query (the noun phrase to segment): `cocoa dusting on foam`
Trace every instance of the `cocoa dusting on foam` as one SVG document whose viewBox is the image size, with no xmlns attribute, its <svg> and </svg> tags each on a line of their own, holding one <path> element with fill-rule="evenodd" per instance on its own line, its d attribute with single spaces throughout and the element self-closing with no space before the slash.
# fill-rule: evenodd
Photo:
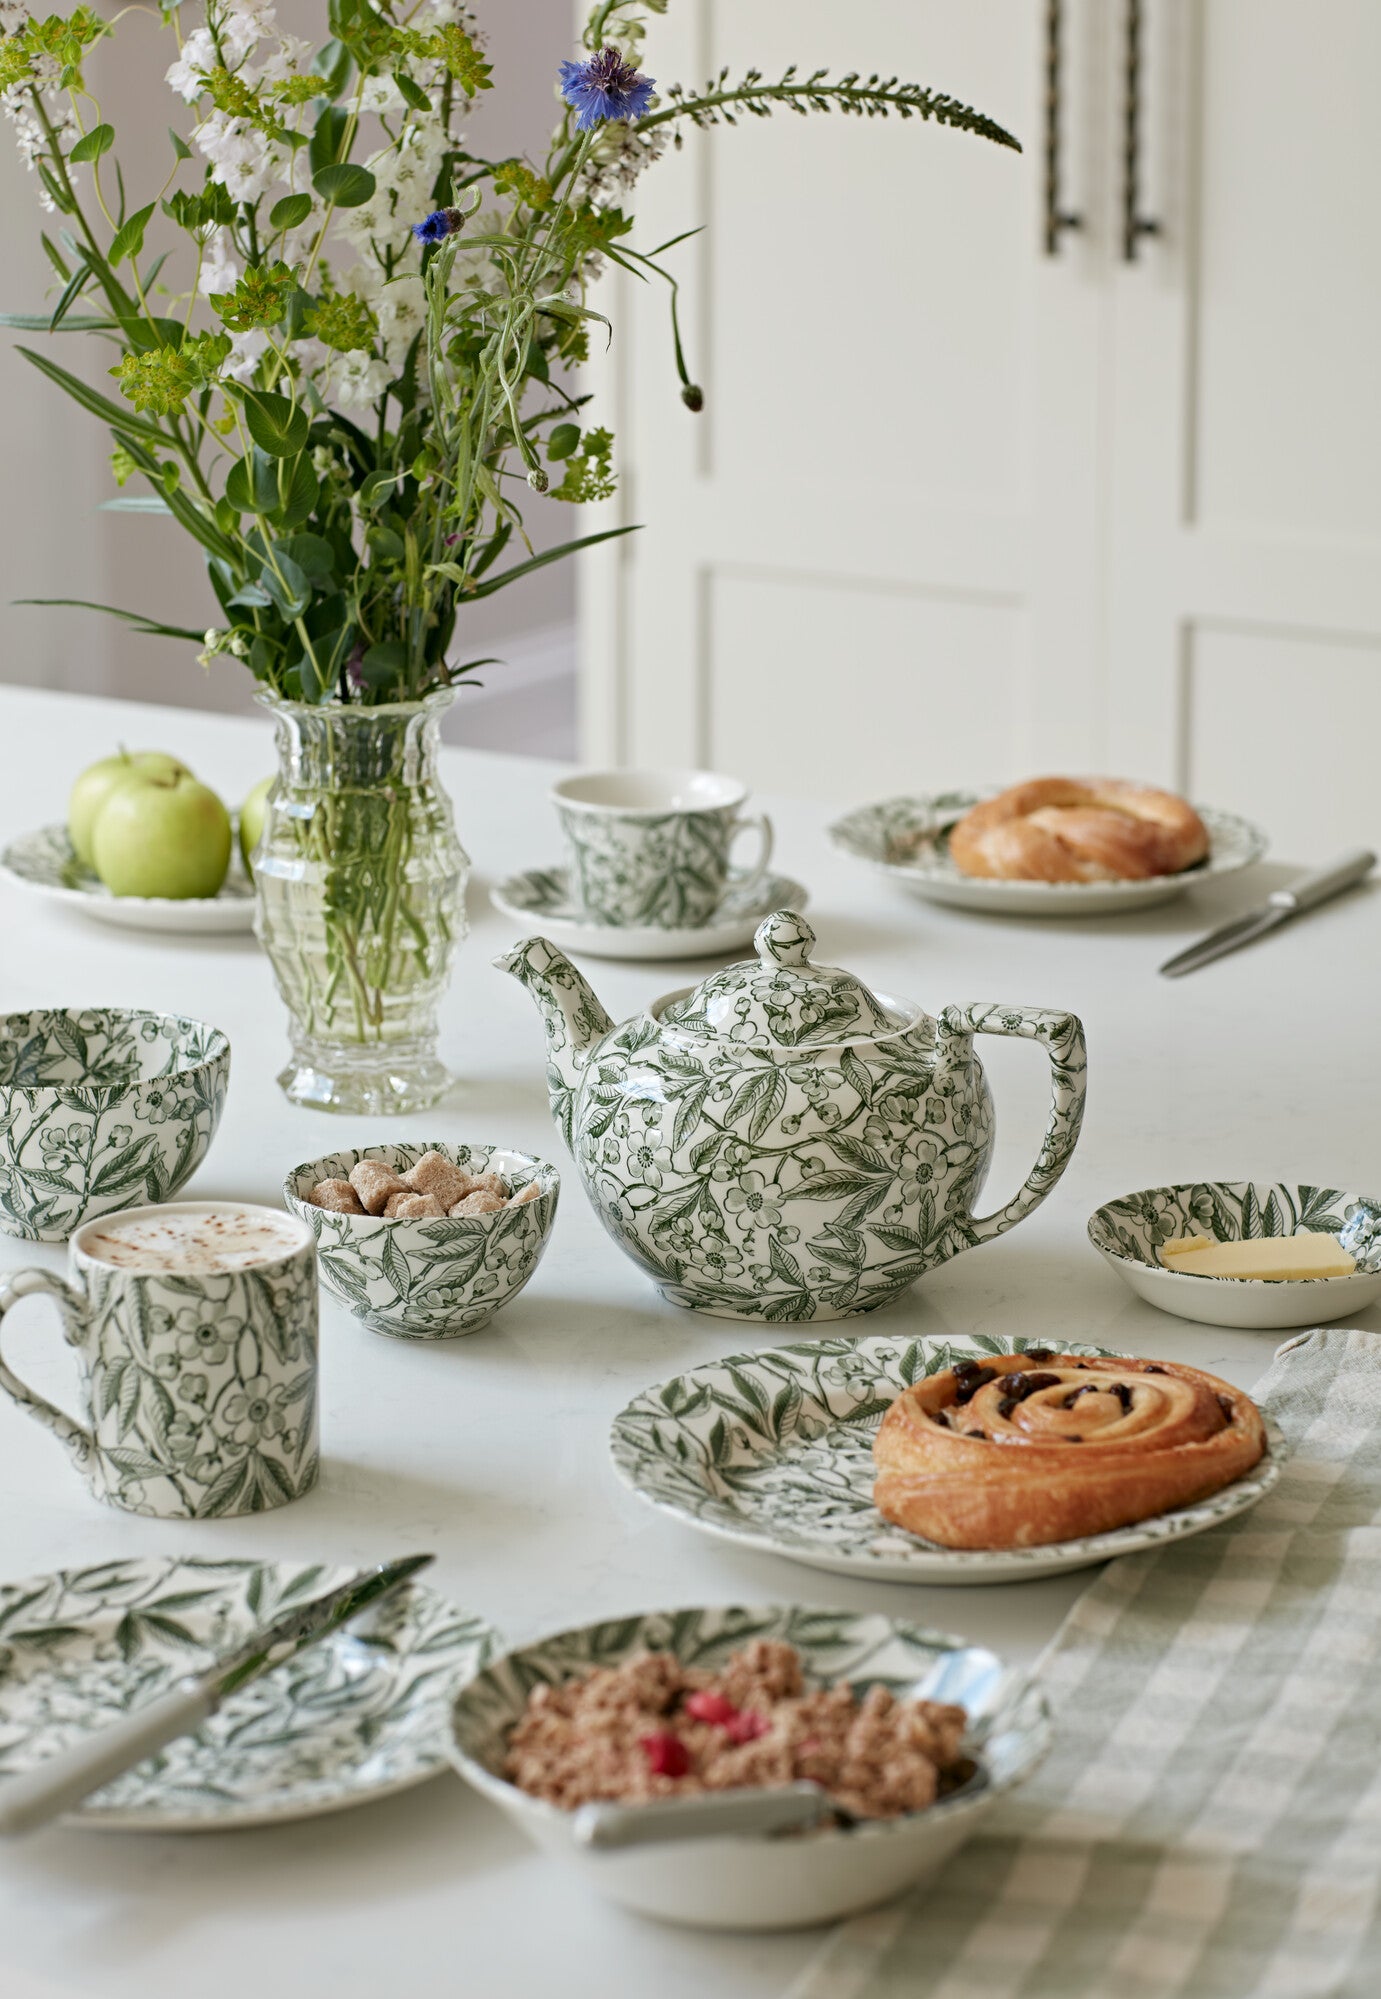
<svg viewBox="0 0 1381 1999">
<path fill-rule="evenodd" d="M 238 1270 L 283 1259 L 303 1246 L 301 1233 L 286 1216 L 280 1221 L 270 1214 L 244 1209 L 206 1207 L 122 1220 L 115 1218 L 82 1235 L 82 1253 L 107 1264 L 132 1270 L 210 1273 Z"/>
<path fill-rule="evenodd" d="M 884 1818 L 923 1809 L 967 1778 L 973 1767 L 960 1748 L 968 1716 L 962 1707 L 926 1700 L 899 1700 L 878 1684 L 859 1697 L 847 1682 L 816 1690 L 806 1687 L 796 1649 L 778 1641 L 756 1638 L 733 1653 L 717 1671 L 688 1667 L 670 1653 L 645 1652 L 558 1685 L 538 1685 L 508 1737 L 503 1774 L 522 1790 L 566 1810 L 597 1800 L 641 1801 L 747 1786 L 776 1786 L 807 1778 L 819 1783 L 844 1810 L 857 1817 Z"/>
</svg>

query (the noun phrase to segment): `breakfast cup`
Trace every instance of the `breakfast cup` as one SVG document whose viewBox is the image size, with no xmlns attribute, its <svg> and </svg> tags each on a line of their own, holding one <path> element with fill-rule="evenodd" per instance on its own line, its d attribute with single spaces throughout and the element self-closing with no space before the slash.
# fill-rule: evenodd
<svg viewBox="0 0 1381 1999">
<path fill-rule="evenodd" d="M 67 1277 L 39 1268 L 19 1269 L 0 1282 L 0 1320 L 21 1297 L 45 1293 L 56 1299 L 67 1342 L 78 1351 L 83 1409 L 77 1420 L 35 1393 L 0 1359 L 0 1388 L 60 1438 L 97 1498 L 123 1510 L 164 1518 L 204 1518 L 239 1515 L 278 1507 L 305 1494 L 317 1482 L 317 1278 L 314 1240 L 304 1223 L 278 1210 L 231 1202 L 189 1202 L 142 1208 L 84 1224 L 71 1239 Z M 170 1247 L 154 1255 L 146 1246 L 159 1238 Z M 200 1230 L 200 1249 L 188 1238 Z"/>
<path fill-rule="evenodd" d="M 581 772 L 554 785 L 551 795 L 569 848 L 571 898 L 588 922 L 615 927 L 692 928 L 708 924 L 728 887 L 746 891 L 763 878 L 772 852 L 772 827 L 766 815 L 743 815 L 748 789 L 730 776 L 695 770 L 605 770 Z M 731 871 L 731 852 L 740 834 L 751 831 L 757 835 L 758 851 L 750 868 Z"/>
</svg>

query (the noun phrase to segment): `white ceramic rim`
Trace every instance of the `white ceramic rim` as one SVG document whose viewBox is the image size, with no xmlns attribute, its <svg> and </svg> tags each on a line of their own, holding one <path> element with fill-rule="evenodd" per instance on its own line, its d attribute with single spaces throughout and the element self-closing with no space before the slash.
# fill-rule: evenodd
<svg viewBox="0 0 1381 1999">
<path fill-rule="evenodd" d="M 704 769 L 631 767 L 587 770 L 561 780 L 551 787 L 550 797 L 558 809 L 636 822 L 677 813 L 709 813 L 740 807 L 749 797 L 749 787 L 735 778 Z M 657 800 L 621 803 L 617 799 L 581 796 L 577 788 L 608 785 L 611 790 L 640 783 L 664 786 L 665 795 Z M 693 786 L 714 787 L 715 796 L 686 796 L 687 791 Z"/>
<path fill-rule="evenodd" d="M 145 1217 L 160 1219 L 181 1214 L 215 1212 L 253 1215 L 279 1226 L 286 1224 L 300 1235 L 296 1246 L 252 1262 L 235 1265 L 234 1272 L 267 1270 L 289 1262 L 306 1250 L 315 1255 L 315 1238 L 309 1225 L 298 1216 L 284 1208 L 274 1208 L 262 1203 L 209 1199 L 148 1204 L 95 1216 L 82 1223 L 69 1238 L 70 1250 L 103 1270 L 114 1270 L 127 1277 L 189 1276 L 219 1276 L 232 1273 L 220 1270 L 198 1270 L 161 1265 L 115 1264 L 85 1248 L 82 1239 L 90 1229 L 120 1227 Z"/>
<path fill-rule="evenodd" d="M 91 911 L 92 906 L 114 903 L 134 909 L 202 914 L 210 910 L 253 913 L 254 903 L 253 885 L 244 867 L 238 839 L 239 814 L 231 813 L 232 847 L 226 878 L 215 896 L 178 898 L 160 897 L 116 896 L 98 880 L 95 886 L 78 886 L 38 882 L 15 866 L 10 856 L 22 841 L 58 831 L 67 836 L 66 825 L 58 822 L 14 836 L 0 854 L 0 874 L 21 889 Z"/>
<path fill-rule="evenodd" d="M 1307 1288 L 1347 1286 L 1375 1282 L 1381 1273 L 1357 1270 L 1343 1276 L 1287 1279 L 1256 1279 L 1178 1271 L 1127 1254 L 1094 1236 L 1095 1225 L 1104 1224 L 1105 1210 L 1123 1201 L 1170 1195 L 1178 1190 L 1173 1185 L 1160 1187 L 1138 1190 L 1103 1203 L 1088 1218 L 1086 1229 L 1092 1247 L 1113 1264 L 1124 1265 L 1148 1277 L 1176 1285 L 1216 1285 L 1233 1287 L 1240 1292 L 1274 1292 L 1282 1285 L 1289 1285 L 1294 1292 L 1302 1292 Z M 1217 1176 L 1212 1180 L 1178 1184 L 1186 1187 L 1197 1185 L 1233 1185 L 1232 1181 Z M 1323 1234 L 1336 1241 L 1326 1230 L 1299 1230 L 1296 1235 Z M 1298 1187 L 1303 1184 L 1279 1181 L 1273 1184 Z"/>
<path fill-rule="evenodd" d="M 630 1620 L 641 1624 L 648 1616 L 675 1616 L 680 1609 L 702 1612 L 752 1609 L 758 1612 L 822 1609 L 823 1614 L 882 1620 L 892 1630 L 943 1650 L 987 1654 L 1004 1672 L 1016 1674 L 1005 1695 L 1010 1703 L 1019 1695 L 1034 1698 L 1036 1743 L 1027 1762 L 1004 1783 L 997 1782 L 980 1750 L 978 1758 L 986 1781 L 973 1792 L 960 1792 L 919 1811 L 888 1819 L 864 1820 L 849 1828 L 820 1828 L 810 1836 L 815 1840 L 878 1840 L 892 1836 L 939 1811 L 949 1817 L 994 1801 L 1028 1777 L 1048 1753 L 1053 1738 L 1050 1706 L 1033 1667 L 1014 1669 L 1005 1655 L 984 1643 L 881 1612 L 824 1610 L 819 1606 L 773 1602 L 766 1604 L 694 1605 L 634 1612 Z M 492 1800 L 520 1814 L 529 1814 L 570 1831 L 573 1814 L 527 1793 L 474 1758 L 456 1742 L 454 1713 L 474 1683 L 530 1650 L 582 1634 L 592 1626 L 586 1623 L 543 1633 L 490 1658 L 458 1688 L 451 1704 L 452 1723 L 444 1747 L 452 1767 Z M 760 1845 L 761 1835 L 720 1835 L 715 1842 L 750 1848 Z M 603 1617 L 590 1622 L 596 1625 L 614 1621 Z"/>
</svg>

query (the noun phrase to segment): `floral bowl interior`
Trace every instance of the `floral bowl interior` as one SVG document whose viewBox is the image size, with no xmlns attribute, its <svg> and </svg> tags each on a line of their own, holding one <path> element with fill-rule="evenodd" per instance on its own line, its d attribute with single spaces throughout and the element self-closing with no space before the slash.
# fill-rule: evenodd
<svg viewBox="0 0 1381 1999">
<path fill-rule="evenodd" d="M 0 1229 L 29 1240 L 62 1241 L 86 1219 L 174 1196 L 204 1159 L 221 1114 L 229 1079 L 230 1043 L 221 1031 L 191 1018 L 115 1008 L 21 1012 L 0 1017 Z"/>
<path fill-rule="evenodd" d="M 491 1144 L 448 1144 L 430 1141 L 379 1145 L 334 1153 L 293 1168 L 284 1183 L 285 1205 L 310 1225 L 317 1239 L 320 1274 L 325 1287 L 373 1330 L 411 1339 L 455 1338 L 478 1330 L 528 1282 L 538 1266 L 556 1214 L 560 1184 L 558 1169 L 535 1155 Z M 529 1202 L 478 1215 L 421 1219 L 345 1214 L 317 1207 L 306 1198 L 321 1180 L 345 1177 L 362 1160 L 379 1161 L 402 1175 L 430 1150 L 473 1174 L 499 1172 L 515 1194 L 535 1180 L 542 1192 Z"/>
<path fill-rule="evenodd" d="M 52 1092 L 117 1093 L 160 1078 L 184 1075 L 228 1054 L 229 1042 L 221 1031 L 191 1018 L 115 1008 L 111 1009 L 43 1010 L 10 1014 L 0 1018 L 0 1091 Z"/>
<path fill-rule="evenodd" d="M 1197 1233 L 1221 1242 L 1319 1232 L 1335 1238 L 1356 1258 L 1358 1276 L 1381 1276 L 1381 1203 L 1352 1192 L 1300 1183 L 1198 1182 L 1144 1190 L 1108 1203 L 1097 1209 L 1087 1225 L 1091 1242 L 1105 1255 L 1152 1271 L 1180 1285 L 1258 1286 L 1281 1283 L 1335 1286 L 1353 1283 L 1353 1277 L 1270 1280 L 1198 1276 L 1165 1268 L 1160 1259 L 1161 1246 L 1168 1241 Z"/>
<path fill-rule="evenodd" d="M 1025 1771 L 1032 1741 L 1044 1747 L 1048 1730 L 1044 1702 L 1019 1675 L 1015 1679 L 992 1652 L 957 1637 L 883 1615 L 783 1604 L 657 1610 L 569 1629 L 502 1654 L 461 1690 L 452 1713 L 453 1759 L 466 1775 L 486 1775 L 522 1806 L 563 1821 L 568 1815 L 520 1791 L 500 1776 L 507 1733 L 521 1715 L 533 1686 L 560 1683 L 597 1667 L 615 1666 L 642 1650 L 669 1651 L 688 1663 L 712 1668 L 754 1638 L 788 1642 L 800 1653 L 807 1681 L 826 1685 L 845 1679 L 859 1689 L 882 1683 L 899 1697 L 957 1701 L 970 1711 L 969 1742 L 984 1764 L 989 1786 L 1001 1791 Z M 846 1833 L 831 1830 L 813 1836 L 827 1840 L 886 1830 L 898 1821 L 871 1821 Z"/>
</svg>

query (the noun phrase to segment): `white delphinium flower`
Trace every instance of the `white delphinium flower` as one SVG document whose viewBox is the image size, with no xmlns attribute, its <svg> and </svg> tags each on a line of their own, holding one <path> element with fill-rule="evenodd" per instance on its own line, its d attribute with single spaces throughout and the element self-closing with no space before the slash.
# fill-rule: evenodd
<svg viewBox="0 0 1381 1999">
<path fill-rule="evenodd" d="M 395 371 L 400 367 L 413 340 L 425 323 L 425 298 L 420 278 L 417 282 L 395 282 L 382 287 L 372 302 L 385 355 Z"/>
<path fill-rule="evenodd" d="M 255 83 L 278 82 L 302 73 L 304 62 L 309 60 L 313 52 L 311 44 L 294 35 L 284 34 L 256 67 L 250 79 Z"/>
<path fill-rule="evenodd" d="M 260 359 L 269 347 L 269 336 L 261 327 L 233 335 L 230 352 L 221 370 L 221 374 L 242 382 L 250 382 Z"/>
<path fill-rule="evenodd" d="M 255 201 L 285 176 L 285 155 L 248 121 L 213 110 L 198 127 L 195 136 L 197 147 L 213 164 L 212 178 L 222 184 L 236 201 Z"/>
<path fill-rule="evenodd" d="M 26 87 L 20 85 L 8 90 L 0 99 L 0 106 L 13 126 L 18 148 L 30 172 L 34 171 L 40 156 L 48 150 L 53 142 L 32 107 Z M 80 136 L 81 132 L 69 101 L 44 92 L 44 110 L 58 147 L 65 152 Z M 45 184 L 39 187 L 38 196 L 41 207 L 48 212 L 56 212 L 56 205 Z"/>
<path fill-rule="evenodd" d="M 198 288 L 202 296 L 210 297 L 214 293 L 232 292 L 243 270 L 242 262 L 234 253 L 232 231 L 228 228 L 220 227 L 211 231 L 203 248 Z"/>
<path fill-rule="evenodd" d="M 187 103 L 195 102 L 202 92 L 201 77 L 215 67 L 218 59 L 210 30 L 201 26 L 189 33 L 183 41 L 179 57 L 165 73 L 165 80 L 171 89 Z"/>
<path fill-rule="evenodd" d="M 344 408 L 370 408 L 383 393 L 391 378 L 391 371 L 386 363 L 365 353 L 357 352 L 334 356 L 330 373 L 332 397 Z"/>
<path fill-rule="evenodd" d="M 391 116 L 404 109 L 404 99 L 393 77 L 388 75 L 367 77 L 363 82 L 360 98 L 361 113 L 379 116 Z"/>
<path fill-rule="evenodd" d="M 228 68 L 236 69 L 259 41 L 275 32 L 276 16 L 275 7 L 266 0 L 224 0 L 221 15 L 220 37 Z"/>
</svg>

